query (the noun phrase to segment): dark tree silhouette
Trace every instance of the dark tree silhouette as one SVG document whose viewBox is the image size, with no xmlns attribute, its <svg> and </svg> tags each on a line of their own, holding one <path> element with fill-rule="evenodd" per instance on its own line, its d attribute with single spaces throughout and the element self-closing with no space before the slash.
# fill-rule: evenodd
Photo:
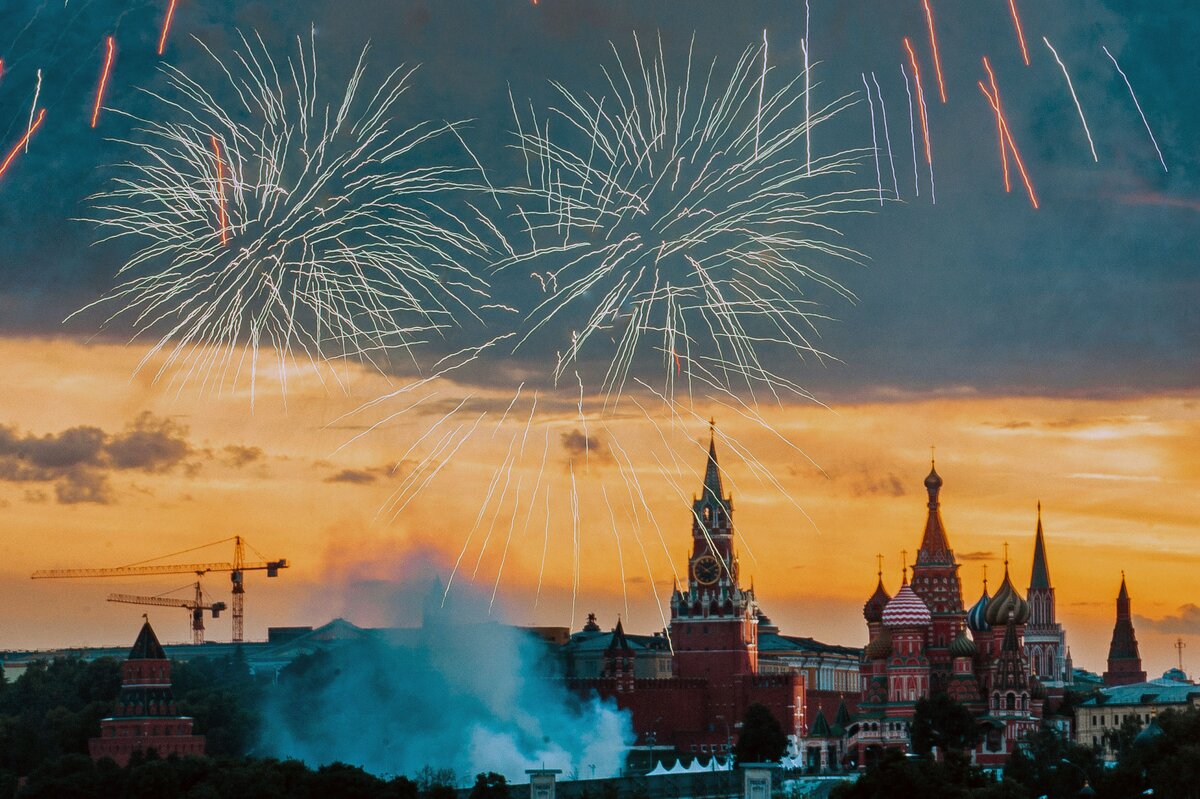
<svg viewBox="0 0 1200 799">
<path fill-rule="evenodd" d="M 749 705 L 741 731 L 734 749 L 735 760 L 738 764 L 752 762 L 778 762 L 787 751 L 787 738 L 779 722 L 764 705 L 756 704 Z"/>
<path fill-rule="evenodd" d="M 932 697 L 920 699 L 916 704 L 912 732 L 912 745 L 916 754 L 929 755 L 935 745 L 943 754 L 946 750 L 961 751 L 975 747 L 980 739 L 978 723 L 974 715 L 963 705 L 943 694 L 939 694 Z"/>
</svg>

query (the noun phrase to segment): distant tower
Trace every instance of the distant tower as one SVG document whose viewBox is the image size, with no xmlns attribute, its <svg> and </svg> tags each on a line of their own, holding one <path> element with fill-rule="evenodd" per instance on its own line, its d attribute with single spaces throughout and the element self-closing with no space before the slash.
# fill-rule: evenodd
<svg viewBox="0 0 1200 799">
<path fill-rule="evenodd" d="M 1127 589 L 1124 572 L 1122 572 L 1122 580 L 1116 603 L 1116 619 L 1108 657 L 1108 668 L 1103 677 L 1104 684 L 1111 686 L 1141 683 L 1146 681 L 1146 672 L 1143 670 L 1131 616 L 1130 599 Z"/>
<path fill-rule="evenodd" d="M 178 715 L 171 684 L 171 664 L 147 619 L 143 625 L 126 661 L 122 666 L 122 687 L 117 699 L 114 715 L 101 720 L 101 737 L 89 739 L 89 751 L 94 761 L 108 756 L 121 766 L 127 765 L 134 751 L 154 750 L 164 758 L 170 755 L 204 755 L 205 737 L 192 734 L 193 718 Z"/>
<path fill-rule="evenodd" d="M 1055 591 L 1050 580 L 1041 513 L 1041 503 L 1036 507 L 1038 512 L 1032 567 L 1027 599 L 1030 607 L 1030 616 L 1024 639 L 1025 652 L 1029 660 L 1032 675 L 1048 687 L 1059 687 L 1072 681 L 1071 675 L 1066 672 L 1065 657 L 1066 650 L 1065 635 L 1061 624 L 1056 621 L 1055 602 Z"/>
<path fill-rule="evenodd" d="M 687 589 L 674 591 L 671 600 L 672 616 L 670 632 L 676 655 L 678 677 L 707 679 L 718 683 L 733 683 L 735 676 L 757 674 L 757 641 L 758 609 L 752 588 L 744 589 L 740 586 L 738 561 L 733 542 L 732 497 L 725 495 L 715 447 L 715 429 L 710 421 L 710 441 L 701 493 L 692 504 L 692 547 L 689 560 Z"/>
<path fill-rule="evenodd" d="M 913 570 L 911 588 L 923 601 L 931 614 L 932 622 L 926 653 L 930 662 L 931 690 L 935 693 L 945 692 L 949 684 L 952 670 L 952 657 L 948 648 L 965 626 L 965 615 L 959 569 L 941 518 L 939 495 L 943 482 L 931 461 L 931 470 L 924 482 L 928 495 L 928 514 L 922 541 Z"/>
<path fill-rule="evenodd" d="M 635 653 L 624 632 L 622 622 L 619 617 L 610 644 L 606 649 L 603 656 L 603 676 L 615 680 L 617 692 L 625 692 L 632 691 L 635 686 Z"/>
</svg>

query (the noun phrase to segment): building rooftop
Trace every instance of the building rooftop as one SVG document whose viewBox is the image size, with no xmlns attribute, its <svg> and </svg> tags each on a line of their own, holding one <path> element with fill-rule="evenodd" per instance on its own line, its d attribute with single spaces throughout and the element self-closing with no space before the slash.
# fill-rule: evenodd
<svg viewBox="0 0 1200 799">
<path fill-rule="evenodd" d="M 1081 705 L 1093 707 L 1119 705 L 1176 704 L 1190 704 L 1200 700 L 1200 685 L 1169 679 L 1158 679 L 1147 682 L 1103 688 L 1094 696 L 1084 701 Z"/>
</svg>

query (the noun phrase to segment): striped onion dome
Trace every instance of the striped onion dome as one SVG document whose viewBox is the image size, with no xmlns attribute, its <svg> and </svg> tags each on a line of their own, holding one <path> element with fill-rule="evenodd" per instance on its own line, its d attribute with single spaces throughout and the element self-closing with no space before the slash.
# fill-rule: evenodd
<svg viewBox="0 0 1200 799">
<path fill-rule="evenodd" d="M 979 599 L 970 609 L 967 614 L 967 624 L 972 632 L 987 632 L 991 630 L 991 626 L 986 619 L 986 610 L 991 600 L 985 587 Z"/>
<path fill-rule="evenodd" d="M 879 633 L 876 637 L 869 642 L 865 649 L 864 653 L 867 659 L 871 660 L 875 660 L 887 658 L 891 654 L 893 647 L 893 642 L 890 634 L 885 627 Z"/>
<path fill-rule="evenodd" d="M 1030 614 L 1030 607 L 1023 597 L 1019 594 L 1011 582 L 1006 563 L 1005 577 L 1001 586 L 986 608 L 985 615 L 987 623 L 994 627 L 1000 625 L 1006 624 L 1010 618 L 1017 624 L 1026 624 Z"/>
<path fill-rule="evenodd" d="M 901 627 L 928 626 L 932 620 L 931 614 L 927 606 L 913 590 L 909 584 L 905 583 L 894 598 L 888 603 L 883 612 L 882 619 L 884 625 L 890 627 Z"/>
<path fill-rule="evenodd" d="M 964 627 L 958 634 L 949 647 L 949 652 L 952 657 L 974 657 L 977 652 L 976 646 L 968 636 Z"/>
</svg>

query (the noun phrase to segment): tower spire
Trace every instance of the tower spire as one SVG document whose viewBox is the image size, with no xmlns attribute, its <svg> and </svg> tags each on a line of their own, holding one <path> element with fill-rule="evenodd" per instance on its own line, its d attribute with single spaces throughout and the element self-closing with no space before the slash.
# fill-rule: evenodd
<svg viewBox="0 0 1200 799">
<path fill-rule="evenodd" d="M 1037 522 L 1032 570 L 1029 587 L 1031 589 L 1051 589 L 1041 513 L 1041 505 L 1040 500 L 1037 505 Z"/>
<path fill-rule="evenodd" d="M 1126 584 L 1124 572 L 1122 570 L 1122 581 L 1116 604 L 1116 618 L 1108 656 L 1108 670 L 1102 675 L 1106 685 L 1118 685 L 1145 682 L 1146 674 L 1142 667 L 1138 645 L 1132 622 L 1131 603 Z"/>
<path fill-rule="evenodd" d="M 931 457 L 931 470 L 924 482 L 928 495 L 928 515 L 920 549 L 915 562 L 919 566 L 931 563 L 953 563 L 953 556 L 940 514 L 940 490 L 943 484 L 942 478 L 937 474 L 934 460 Z"/>
<path fill-rule="evenodd" d="M 710 417 L 710 440 L 703 489 L 702 500 L 712 499 L 719 502 L 724 499 L 723 486 L 715 446 L 715 420 Z"/>
</svg>

